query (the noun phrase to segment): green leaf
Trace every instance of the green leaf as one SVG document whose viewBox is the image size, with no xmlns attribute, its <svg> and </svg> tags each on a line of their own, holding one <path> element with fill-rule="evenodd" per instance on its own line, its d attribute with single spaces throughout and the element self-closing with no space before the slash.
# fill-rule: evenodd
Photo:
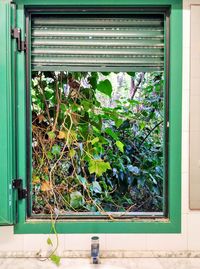
<svg viewBox="0 0 200 269">
<path fill-rule="evenodd" d="M 92 76 L 89 80 L 90 83 L 93 89 L 96 89 L 97 85 L 97 77 Z"/>
<path fill-rule="evenodd" d="M 108 76 L 110 73 L 111 72 L 101 72 L 104 76 Z"/>
<path fill-rule="evenodd" d="M 47 244 L 53 246 L 52 240 L 48 237 L 47 242 Z"/>
<path fill-rule="evenodd" d="M 111 136 L 114 140 L 118 140 L 119 139 L 116 133 L 111 130 L 113 129 L 107 128 L 105 129 L 105 133 L 106 133 Z"/>
<path fill-rule="evenodd" d="M 98 176 L 100 176 L 109 169 L 111 169 L 110 164 L 109 162 L 105 162 L 101 159 L 93 159 L 95 160 L 90 159 L 89 164 L 89 170 L 90 174 L 94 173 Z"/>
<path fill-rule="evenodd" d="M 119 141 L 116 141 L 116 145 L 121 152 L 124 153 L 124 145 L 121 141 L 117 140 Z"/>
<path fill-rule="evenodd" d="M 81 104 L 83 105 L 85 111 L 88 111 L 91 107 L 91 102 L 90 102 L 86 100 L 81 100 Z"/>
<path fill-rule="evenodd" d="M 135 72 L 127 72 L 128 75 L 132 77 L 135 77 Z"/>
<path fill-rule="evenodd" d="M 95 138 L 91 141 L 92 145 L 98 142 L 99 142 L 99 138 L 97 137 Z"/>
<path fill-rule="evenodd" d="M 55 139 L 55 133 L 51 131 L 47 133 L 50 139 Z"/>
<path fill-rule="evenodd" d="M 102 193 L 102 189 L 99 183 L 100 182 L 94 181 L 92 183 L 93 187 L 93 191 L 96 193 Z"/>
<path fill-rule="evenodd" d="M 110 97 L 111 97 L 112 91 L 112 86 L 111 82 L 107 79 L 103 81 L 100 81 L 98 85 L 97 86 L 97 90 L 101 92 Z"/>
<path fill-rule="evenodd" d="M 60 150 L 61 150 L 59 145 L 55 145 L 53 146 L 51 151 L 54 156 L 55 154 L 55 156 L 60 154 Z"/>
<path fill-rule="evenodd" d="M 119 118 L 115 119 L 115 124 L 117 128 L 119 128 L 123 122 L 123 120 Z"/>
<path fill-rule="evenodd" d="M 78 191 L 74 191 L 76 192 L 72 192 L 70 195 L 70 205 L 75 209 L 82 207 L 84 204 L 85 203 L 84 198 L 80 192 Z"/>
<path fill-rule="evenodd" d="M 87 184 L 87 180 L 83 177 L 79 175 L 77 177 L 79 181 L 80 183 L 81 181 L 81 183 L 85 188 Z"/>
<path fill-rule="evenodd" d="M 60 257 L 54 254 L 53 253 L 50 257 L 51 261 L 58 266 L 60 265 Z"/>
<path fill-rule="evenodd" d="M 51 152 L 49 150 L 47 153 L 47 158 L 50 160 L 54 159 L 53 158 L 53 156 Z"/>
</svg>

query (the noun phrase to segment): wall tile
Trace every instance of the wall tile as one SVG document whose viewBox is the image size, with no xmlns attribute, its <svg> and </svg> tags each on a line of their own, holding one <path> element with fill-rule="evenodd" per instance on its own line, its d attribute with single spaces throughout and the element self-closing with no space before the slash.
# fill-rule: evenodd
<svg viewBox="0 0 200 269">
<path fill-rule="evenodd" d="M 40 252 L 44 252 L 48 251 L 52 249 L 52 247 L 48 246 L 47 241 L 47 240 L 49 236 L 53 244 L 53 249 L 56 245 L 56 235 L 52 234 L 53 235 L 43 234 L 27 234 L 25 235 L 24 236 L 24 251 L 29 252 L 33 252 L 37 253 Z M 63 251 L 64 249 L 64 235 L 60 234 L 62 235 L 58 235 L 58 253 Z"/>
<path fill-rule="evenodd" d="M 200 211 L 196 211 L 198 212 L 190 212 L 190 214 L 188 216 L 188 250 L 200 250 Z"/>
<path fill-rule="evenodd" d="M 189 132 L 187 131 L 183 132 L 182 133 L 182 173 L 188 173 L 189 171 Z"/>
<path fill-rule="evenodd" d="M 9 251 L 19 252 L 24 250 L 24 239 L 23 235 L 14 235 L 13 231 L 13 227 L 9 226 L 7 227 L 0 227 L 0 252 Z"/>
<path fill-rule="evenodd" d="M 184 214 L 189 212 L 189 173 L 182 173 L 182 213 Z"/>
<path fill-rule="evenodd" d="M 100 248 L 101 250 L 105 250 L 106 248 L 106 235 L 104 234 L 67 234 L 69 235 L 65 235 L 65 248 L 64 246 L 65 251 L 69 250 L 73 250 L 90 251 L 91 247 L 91 237 L 94 236 L 98 236 L 99 238 Z"/>
<path fill-rule="evenodd" d="M 190 130 L 193 131 L 199 131 L 200 134 L 200 116 L 199 118 L 200 112 L 200 95 L 195 95 L 197 96 L 191 96 L 190 99 Z M 199 66 L 200 68 L 200 65 Z"/>
<path fill-rule="evenodd" d="M 182 217 L 182 230 L 181 234 L 148 234 L 147 237 L 147 250 L 151 251 L 158 250 L 163 251 L 161 250 L 172 251 L 183 250 L 187 249 L 187 214 L 183 214 Z"/>
<path fill-rule="evenodd" d="M 110 234 L 106 236 L 106 247 L 107 251 L 112 250 L 146 250 L 147 244 L 147 235 L 145 234 Z"/>
<path fill-rule="evenodd" d="M 199 98 L 200 94 L 200 78 L 193 78 L 191 81 L 191 89 L 190 94 L 193 98 L 194 95 L 194 97 L 198 96 Z"/>
<path fill-rule="evenodd" d="M 190 134 L 190 169 L 199 168 L 200 168 L 200 145 L 199 141 L 200 133 L 199 131 L 191 131 Z"/>
</svg>

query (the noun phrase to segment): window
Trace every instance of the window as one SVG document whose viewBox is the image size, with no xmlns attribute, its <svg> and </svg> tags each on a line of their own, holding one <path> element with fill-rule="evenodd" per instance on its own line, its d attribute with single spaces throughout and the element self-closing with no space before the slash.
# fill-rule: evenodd
<svg viewBox="0 0 200 269">
<path fill-rule="evenodd" d="M 17 202 L 19 224 L 16 225 L 16 231 L 25 232 L 34 229 L 37 207 L 46 193 L 51 187 L 49 178 L 40 177 L 45 168 L 48 176 L 59 171 L 51 167 L 60 162 L 59 153 L 63 152 L 66 158 L 70 156 L 69 167 L 63 168 L 62 175 L 68 170 L 67 180 L 76 172 L 77 183 L 66 186 L 72 189 L 68 196 L 64 198 L 71 207 L 65 207 L 55 208 L 63 212 L 68 219 L 59 223 L 59 232 L 70 232 L 103 232 L 119 232 L 125 228 L 126 232 L 133 232 L 137 225 L 138 231 L 156 231 L 156 225 L 160 225 L 160 232 L 178 230 L 179 216 L 179 202 L 175 207 L 175 201 L 170 192 L 175 186 L 171 178 L 175 178 L 179 181 L 179 169 L 174 173 L 174 165 L 179 163 L 180 157 L 174 163 L 174 145 L 178 149 L 180 145 L 175 137 L 170 141 L 175 126 L 179 121 L 179 113 L 175 116 L 175 110 L 172 106 L 177 92 L 171 92 L 168 99 L 168 89 L 175 85 L 175 80 L 170 72 L 178 65 L 171 66 L 169 74 L 169 63 L 175 50 L 169 51 L 168 37 L 174 37 L 175 29 L 169 34 L 169 8 L 156 8 L 113 7 L 53 8 L 42 8 L 28 7 L 20 19 L 26 21 L 26 69 L 22 68 L 25 58 L 18 51 L 17 56 L 17 85 L 17 100 L 18 105 L 17 118 L 18 149 L 17 156 L 17 174 L 22 177 L 27 187 L 28 195 L 27 204 L 24 200 Z M 122 139 L 128 134 L 127 129 L 120 132 L 119 128 L 123 122 L 133 120 L 132 115 L 125 117 L 122 111 L 127 107 L 127 100 L 132 106 L 132 114 L 136 114 L 133 107 L 143 97 L 143 102 L 149 98 L 148 94 L 142 97 L 142 92 L 151 79 L 159 93 L 155 95 L 160 101 L 161 107 L 156 111 L 157 119 L 149 123 L 149 127 L 144 127 L 148 123 L 143 120 L 143 129 L 154 130 L 142 135 L 139 142 L 141 147 L 149 138 L 159 130 L 162 135 L 157 135 L 157 147 L 152 143 L 149 147 L 160 156 L 160 165 L 154 166 L 155 176 L 159 176 L 161 184 L 159 193 L 161 204 L 156 208 L 148 209 L 136 210 L 130 213 L 128 208 L 132 206 L 134 200 L 131 196 L 130 186 L 133 182 L 128 187 L 128 191 L 121 192 L 125 199 L 116 203 L 118 192 L 114 201 L 112 195 L 108 195 L 107 200 L 112 199 L 112 203 L 107 203 L 108 208 L 104 207 L 103 203 L 90 203 L 101 199 L 101 192 L 105 192 L 109 186 L 108 193 L 114 193 L 117 185 L 113 186 L 109 179 L 114 176 L 117 183 L 120 171 L 117 165 L 117 155 L 127 155 L 125 160 L 122 164 L 128 172 L 130 182 L 135 180 L 139 174 L 144 174 L 144 168 L 134 164 L 132 159 L 127 154 L 128 150 L 127 144 Z M 75 102 L 70 104 L 70 99 L 80 102 L 76 96 L 72 97 L 73 88 L 70 83 L 80 83 L 84 93 L 93 87 L 92 82 L 98 86 L 93 103 L 101 105 L 88 108 L 94 113 L 86 113 L 91 123 L 100 120 L 102 125 L 99 136 L 94 123 L 87 142 L 92 150 L 86 151 L 77 128 L 79 121 L 76 117 L 85 117 L 88 103 L 83 98 L 82 109 L 75 107 Z M 129 89 L 131 84 L 138 82 L 138 91 L 131 103 L 132 93 L 127 94 L 124 86 L 124 99 L 117 100 L 116 96 L 112 96 L 113 102 L 106 105 L 110 100 L 105 95 L 110 96 L 114 91 L 114 79 L 120 80 L 120 76 Z M 60 119 L 56 118 L 56 111 L 58 104 L 51 100 L 57 98 L 59 93 L 65 110 L 61 124 L 56 126 Z M 112 161 L 108 162 L 108 139 L 110 145 L 117 153 Z M 74 218 L 72 207 L 83 216 L 76 223 L 70 222 L 69 217 Z M 76 154 L 82 155 L 81 151 L 85 152 L 80 167 L 88 171 L 78 171 L 78 163 Z M 158 183 L 158 179 L 153 176 L 147 165 L 146 174 L 150 173 L 153 188 Z M 46 129 L 42 135 L 45 140 L 41 141 L 36 128 Z M 99 211 L 99 204 L 103 209 L 103 213 L 97 217 L 104 217 L 103 222 L 95 217 Z M 68 145 L 70 139 L 76 141 L 76 145 L 69 145 L 67 150 L 64 143 L 66 137 Z M 49 224 L 38 220 L 42 233 Z M 114 213 L 120 213 L 115 220 L 107 218 L 108 213 Z M 86 183 L 91 191 L 84 198 L 83 194 Z M 38 144 L 46 151 L 44 161 L 41 157 L 43 153 L 38 148 Z M 19 86 L 26 81 L 26 99 L 20 97 L 25 97 L 25 91 Z M 41 213 L 45 213 L 40 205 L 38 213 L 41 219 Z M 76 168 L 69 173 L 73 161 Z M 73 114 L 73 129 L 69 124 Z M 59 88 L 57 92 L 52 89 L 52 85 Z M 122 100 L 124 105 L 119 110 L 119 104 Z M 58 176 L 53 175 L 53 181 L 58 180 Z M 56 187 L 61 188 L 63 184 L 59 182 Z M 53 197 L 48 196 L 48 205 Z M 47 129 L 51 125 L 57 129 Z M 50 109 L 55 110 L 52 117 Z M 144 217 L 137 220 L 139 214 Z M 115 117 L 110 118 L 115 110 Z M 28 223 L 23 224 L 28 216 Z M 18 69 L 21 63 L 22 72 Z M 125 218 L 121 218 L 125 210 Z M 99 149 L 94 143 L 100 144 Z M 64 121 L 70 121 L 65 126 Z M 96 115 L 92 120 L 91 114 Z M 105 181 L 101 178 L 104 173 Z M 151 220 L 152 216 L 157 222 Z M 181 14 L 177 13 L 177 19 Z M 99 162 L 104 166 L 98 166 Z M 95 205 L 94 210 L 90 207 Z M 176 84 L 178 90 L 180 85 Z M 77 227 L 75 231 L 73 224 Z M 138 160 L 134 162 L 139 164 Z"/>
<path fill-rule="evenodd" d="M 35 218 L 49 213 L 60 212 L 59 216 L 90 217 L 121 217 L 138 215 L 161 216 L 166 209 L 163 201 L 165 197 L 164 189 L 167 179 L 164 175 L 164 170 L 167 166 L 167 159 L 163 152 L 167 142 L 167 131 L 165 127 L 168 116 L 166 106 L 168 89 L 164 85 L 164 56 L 165 52 L 164 43 L 169 42 L 165 39 L 164 14 L 135 14 L 133 8 L 118 14 L 113 7 L 113 14 L 109 16 L 108 11 L 94 10 L 85 15 L 81 9 L 77 10 L 77 14 L 70 15 L 70 10 L 61 15 L 54 13 L 46 14 L 30 12 L 31 31 L 27 32 L 31 45 L 31 59 L 32 85 L 31 89 L 32 101 L 32 148 L 33 171 L 28 178 L 32 178 L 33 199 L 32 210 Z M 95 11 L 100 14 L 95 15 Z"/>
</svg>

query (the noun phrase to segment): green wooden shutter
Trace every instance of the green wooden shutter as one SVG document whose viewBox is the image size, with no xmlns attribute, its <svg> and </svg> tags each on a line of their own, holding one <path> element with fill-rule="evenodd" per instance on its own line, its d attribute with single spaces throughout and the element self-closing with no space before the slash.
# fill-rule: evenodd
<svg viewBox="0 0 200 269">
<path fill-rule="evenodd" d="M 111 71 L 152 71 L 164 69 L 164 17 L 159 15 L 135 15 L 115 15 L 99 15 L 95 17 L 90 15 L 86 16 L 80 15 L 32 15 L 32 22 L 31 45 L 32 66 L 32 70 L 41 71 L 49 70 L 56 71 L 100 71 L 104 70 Z"/>
<path fill-rule="evenodd" d="M 0 95 L 1 104 L 0 129 L 0 225 L 7 225 L 13 223 L 13 200 L 12 196 L 13 192 L 12 188 L 13 170 L 13 163 L 14 165 L 13 156 L 13 117 L 13 107 L 12 100 L 13 94 L 12 90 L 11 65 L 11 37 L 10 33 L 11 25 L 11 10 L 10 1 L 1 1 L 0 4 L 1 15 L 0 18 L 0 34 L 1 38 L 0 61 L 0 86 L 1 84 Z"/>
</svg>

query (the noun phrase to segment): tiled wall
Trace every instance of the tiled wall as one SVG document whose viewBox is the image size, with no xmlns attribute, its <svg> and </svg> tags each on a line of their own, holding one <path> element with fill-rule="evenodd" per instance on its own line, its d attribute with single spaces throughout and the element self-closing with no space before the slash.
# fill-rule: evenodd
<svg viewBox="0 0 200 269">
<path fill-rule="evenodd" d="M 189 115 L 190 75 L 190 4 L 200 4 L 200 0 L 184 0 L 183 23 L 183 107 L 183 119 L 182 142 L 182 234 L 127 234 L 110 235 L 100 234 L 100 247 L 103 254 L 109 256 L 116 255 L 117 257 L 122 256 L 138 256 L 165 255 L 173 252 L 173 255 L 191 255 L 191 251 L 195 254 L 200 255 L 200 211 L 191 211 L 189 208 L 189 128 Z M 47 235 L 14 235 L 12 229 L 13 228 L 4 227 L 0 229 L 0 255 L 23 255 L 27 256 L 32 255 L 41 250 L 46 250 L 46 241 Z M 76 234 L 78 235 L 59 235 L 59 250 L 62 255 L 71 255 L 76 256 L 85 255 L 89 253 L 90 245 L 90 234 L 84 235 Z M 200 30 L 200 15 L 198 15 L 199 25 Z"/>
<path fill-rule="evenodd" d="M 200 158 L 199 154 L 200 150 L 200 116 L 199 118 L 200 112 L 200 53 L 200 34 L 199 30 L 200 20 L 200 5 L 192 5 L 191 8 L 191 51 L 190 53 L 191 59 L 190 78 L 191 76 L 190 85 L 190 208 L 195 209 L 200 209 Z"/>
</svg>

